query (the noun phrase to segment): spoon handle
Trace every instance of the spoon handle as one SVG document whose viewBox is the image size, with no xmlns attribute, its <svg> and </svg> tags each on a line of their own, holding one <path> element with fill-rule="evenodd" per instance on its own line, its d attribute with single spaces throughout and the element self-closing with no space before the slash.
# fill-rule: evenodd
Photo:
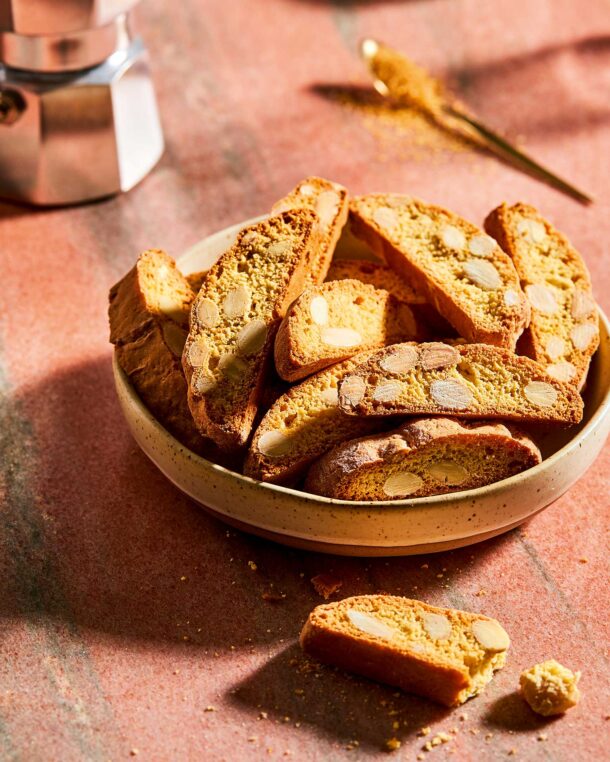
<svg viewBox="0 0 610 762">
<path fill-rule="evenodd" d="M 465 122 L 483 137 L 490 149 L 500 156 L 513 162 L 517 162 L 527 169 L 558 189 L 564 192 L 584 204 L 589 204 L 593 201 L 592 197 L 581 191 L 546 168 L 507 141 L 497 133 L 493 131 L 477 120 L 473 118 L 466 113 L 447 104 L 443 111 L 450 116 Z"/>
</svg>

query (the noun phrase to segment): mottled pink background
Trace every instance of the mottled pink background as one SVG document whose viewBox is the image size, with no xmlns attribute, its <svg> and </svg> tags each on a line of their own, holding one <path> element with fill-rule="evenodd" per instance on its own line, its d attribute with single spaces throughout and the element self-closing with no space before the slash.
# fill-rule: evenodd
<svg viewBox="0 0 610 762">
<path fill-rule="evenodd" d="M 531 202 L 568 234 L 590 266 L 599 303 L 610 308 L 607 183 L 610 124 L 610 8 L 605 0 L 512 0 L 401 0 L 348 2 L 316 0 L 147 0 L 137 13 L 150 50 L 168 146 L 161 164 L 142 185 L 126 196 L 79 208 L 37 212 L 0 204 L 1 315 L 0 326 L 0 490 L 4 502 L 0 519 L 0 758 L 10 760 L 116 760 L 135 754 L 146 760 L 366 759 L 378 756 L 387 737 L 403 740 L 395 758 L 414 760 L 424 741 L 416 732 L 424 724 L 436 732 L 458 728 L 454 740 L 430 753 L 431 759 L 501 760 L 514 748 L 519 760 L 600 760 L 608 753 L 607 568 L 608 448 L 575 488 L 518 532 L 468 549 L 430 557 L 366 561 L 324 557 L 281 548 L 225 528 L 184 499 L 139 452 L 122 421 L 113 390 L 105 313 L 107 291 L 146 246 L 163 247 L 173 254 L 226 225 L 263 212 L 305 174 L 319 173 L 348 185 L 353 192 L 400 190 L 450 207 L 477 222 L 501 200 Z M 508 663 L 484 694 L 466 706 L 467 720 L 422 700 L 328 670 L 304 672 L 295 638 L 309 610 L 320 601 L 308 580 L 317 573 L 331 570 L 343 580 L 342 595 L 385 591 L 420 596 L 433 603 L 467 608 L 498 617 L 514 639 Z M 365 33 L 392 43 L 453 82 L 464 102 L 548 164 L 598 197 L 589 209 L 488 157 L 467 152 L 412 158 L 380 157 L 380 145 L 358 116 L 313 93 L 311 85 L 366 82 L 353 49 Z M 583 672 L 581 706 L 553 723 L 534 718 L 515 693 L 519 670 L 550 655 Z M 279 603 L 261 599 L 269 589 L 287 594 Z"/>
</svg>

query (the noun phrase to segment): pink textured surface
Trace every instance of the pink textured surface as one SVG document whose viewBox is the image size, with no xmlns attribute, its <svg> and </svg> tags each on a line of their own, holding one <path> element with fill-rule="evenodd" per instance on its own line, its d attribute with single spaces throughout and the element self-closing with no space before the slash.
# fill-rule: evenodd
<svg viewBox="0 0 610 762">
<path fill-rule="evenodd" d="M 433 733 L 458 728 L 454 740 L 430 753 L 436 759 L 503 759 L 515 748 L 517 759 L 600 760 L 607 754 L 607 519 L 610 461 L 608 448 L 574 489 L 519 531 L 469 549 L 422 558 L 365 561 L 325 557 L 288 550 L 224 528 L 175 491 L 136 448 L 123 423 L 113 392 L 105 313 L 107 290 L 145 246 L 162 247 L 175 254 L 214 230 L 264 211 L 303 175 L 319 173 L 346 184 L 354 192 L 386 190 L 410 192 L 479 221 L 499 201 L 527 200 L 561 226 L 585 256 L 602 306 L 610 309 L 610 269 L 607 265 L 610 23 L 606 1 L 529 0 L 396 0 L 387 2 L 303 0 L 188 0 L 171 4 L 150 0 L 139 11 L 142 30 L 150 46 L 168 146 L 158 170 L 129 195 L 81 208 L 41 212 L 0 204 L 2 307 L 0 326 L 0 493 L 3 499 L 0 520 L 0 758 L 30 760 L 115 760 L 137 752 L 143 760 L 330 759 L 382 757 L 383 742 L 394 735 L 403 742 L 395 757 L 413 760 L 423 746 L 417 729 L 430 724 Z M 499 617 L 514 640 L 508 664 L 484 694 L 464 707 L 468 720 L 424 701 L 329 670 L 304 672 L 295 639 L 309 610 L 321 601 L 308 580 L 330 570 L 343 581 L 340 595 L 376 592 L 402 593 Z M 521 139 L 532 153 L 599 198 L 587 209 L 488 157 L 466 152 L 405 159 L 381 158 L 379 144 L 356 115 L 314 94 L 311 85 L 364 81 L 354 44 L 364 34 L 378 36 L 456 82 L 462 98 L 485 118 Z M 532 715 L 515 693 L 520 669 L 552 656 L 583 673 L 581 705 L 562 719 L 546 723 Z M 275 604 L 260 597 L 271 589 L 287 595 Z"/>
</svg>

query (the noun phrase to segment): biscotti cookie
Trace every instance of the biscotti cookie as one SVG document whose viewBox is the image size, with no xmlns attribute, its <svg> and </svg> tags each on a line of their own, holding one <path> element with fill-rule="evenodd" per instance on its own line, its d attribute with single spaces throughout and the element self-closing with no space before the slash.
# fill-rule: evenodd
<svg viewBox="0 0 610 762">
<path fill-rule="evenodd" d="M 429 329 L 430 333 L 436 336 L 453 336 L 454 330 L 432 305 L 428 303 L 425 297 L 395 271 L 385 265 L 367 260 L 349 259 L 333 259 L 325 281 L 329 282 L 337 280 L 354 279 L 373 286 L 379 289 L 385 289 L 397 299 L 408 304 L 415 318 L 419 324 Z"/>
<path fill-rule="evenodd" d="M 377 255 L 422 293 L 455 328 L 461 336 L 472 342 L 481 342 L 513 349 L 529 319 L 529 309 L 512 261 L 491 237 L 469 222 L 447 210 L 404 196 L 393 194 L 377 194 L 353 198 L 350 207 L 351 231 L 367 243 Z"/>
<path fill-rule="evenodd" d="M 274 204 L 271 212 L 275 214 L 293 208 L 306 207 L 316 212 L 318 220 L 315 230 L 317 244 L 312 248 L 304 285 L 320 284 L 324 281 L 338 241 L 348 216 L 348 194 L 344 187 L 336 183 L 317 177 L 312 176 L 303 180 L 285 197 Z"/>
<path fill-rule="evenodd" d="M 173 259 L 163 251 L 150 250 L 141 254 L 135 266 L 110 290 L 109 303 L 110 341 L 114 344 L 118 362 L 142 400 L 163 426 L 186 446 L 200 453 L 208 454 L 208 448 L 197 430 L 187 405 L 187 387 L 180 360 L 187 334 L 189 312 L 194 295 L 187 281 L 178 270 Z"/>
<path fill-rule="evenodd" d="M 364 595 L 318 606 L 311 613 L 301 633 L 300 642 L 304 652 L 320 661 L 434 700 L 448 707 L 459 705 L 479 693 L 492 678 L 494 672 L 504 666 L 510 642 L 509 636 L 497 621 L 479 614 L 431 606 L 423 602 L 402 597 L 386 595 Z"/>
<path fill-rule="evenodd" d="M 520 203 L 513 206 L 503 204 L 491 212 L 485 222 L 485 228 L 512 258 L 531 307 L 531 320 L 522 345 L 526 354 L 545 366 L 549 374 L 562 381 L 568 381 L 581 388 L 584 383 L 591 358 L 599 344 L 599 322 L 597 308 L 592 294 L 590 277 L 584 261 L 568 240 L 537 212 L 533 207 Z"/>
<path fill-rule="evenodd" d="M 308 209 L 298 209 L 279 214 L 241 231 L 235 243 L 209 271 L 192 306 L 189 335 L 183 352 L 183 364 L 189 387 L 188 399 L 191 412 L 200 432 L 214 441 L 224 450 L 233 451 L 245 445 L 249 436 L 260 400 L 278 326 L 288 306 L 301 291 L 317 218 L 314 212 Z"/>
<path fill-rule="evenodd" d="M 394 431 L 345 442 L 335 447 L 311 467 L 305 485 L 307 491 L 333 498 L 364 501 L 422 497 L 477 488 L 504 479 L 539 463 L 542 459 L 539 450 L 529 438 L 500 424 L 478 424 L 441 417 L 409 420 Z"/>
<path fill-rule="evenodd" d="M 345 415 L 338 407 L 338 383 L 343 376 L 355 368 L 368 357 L 370 353 L 362 353 L 350 359 L 323 370 L 290 389 L 275 401 L 263 418 L 254 434 L 244 468 L 245 475 L 264 481 L 282 484 L 291 484 L 304 474 L 310 464 L 339 442 L 379 430 L 379 421 Z"/>
<path fill-rule="evenodd" d="M 306 289 L 288 310 L 277 333 L 274 352 L 277 371 L 284 380 L 292 381 L 300 379 L 359 352 L 407 339 L 422 338 L 423 330 L 418 326 L 409 305 L 399 301 L 388 292 L 354 280 L 340 280 L 326 283 Z"/>
<path fill-rule="evenodd" d="M 576 388 L 549 375 L 544 368 L 529 358 L 518 356 L 505 349 L 483 344 L 450 345 L 438 342 L 420 344 L 408 343 L 394 345 L 374 353 L 367 361 L 343 378 L 339 385 L 339 399 L 342 410 L 353 415 L 365 416 L 450 414 L 462 418 L 498 418 L 525 422 L 541 422 L 571 424 L 579 423 L 583 413 L 583 402 Z"/>
</svg>

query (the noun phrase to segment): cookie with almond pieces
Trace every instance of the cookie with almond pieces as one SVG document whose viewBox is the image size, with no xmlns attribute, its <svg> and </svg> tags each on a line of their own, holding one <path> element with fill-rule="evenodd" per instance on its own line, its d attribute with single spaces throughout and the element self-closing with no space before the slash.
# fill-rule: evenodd
<svg viewBox="0 0 610 762">
<path fill-rule="evenodd" d="M 498 621 L 480 614 L 431 606 L 421 601 L 391 595 L 362 595 L 318 606 L 311 612 L 301 632 L 300 643 L 304 652 L 319 661 L 436 701 L 448 707 L 457 706 L 481 692 L 493 677 L 493 673 L 504 666 L 511 639 Z"/>
<path fill-rule="evenodd" d="M 317 217 L 313 210 L 301 208 L 281 213 L 240 231 L 235 243 L 209 271 L 191 308 L 190 330 L 183 354 L 183 365 L 189 386 L 188 399 L 191 412 L 200 432 L 213 440 L 224 450 L 229 452 L 238 450 L 246 445 L 258 410 L 271 361 L 276 331 L 288 306 L 301 291 L 312 246 L 316 245 L 314 234 Z"/>
<path fill-rule="evenodd" d="M 274 351 L 276 369 L 281 378 L 290 381 L 298 380 L 360 352 L 400 341 L 424 337 L 427 333 L 417 322 L 409 305 L 399 301 L 387 291 L 355 280 L 339 280 L 307 288 L 289 308 L 278 330 Z"/>
<path fill-rule="evenodd" d="M 373 194 L 354 198 L 350 202 L 350 217 L 352 233 L 367 243 L 375 253 L 426 297 L 442 316 L 451 323 L 460 335 L 471 342 L 480 342 L 512 349 L 529 321 L 529 306 L 520 286 L 519 278 L 511 259 L 490 236 L 471 223 L 449 211 L 406 196 L 395 194 Z"/>
<path fill-rule="evenodd" d="M 457 420 L 440 417 L 409 420 L 393 431 L 343 442 L 332 449 L 312 466 L 305 483 L 305 489 L 319 495 L 343 500 L 376 501 L 423 497 L 477 488 L 510 477 L 541 462 L 540 449 L 525 435 L 500 423 L 492 424 Z"/>
<path fill-rule="evenodd" d="M 541 422 L 571 425 L 582 421 L 583 402 L 576 388 L 549 375 L 542 366 L 529 358 L 516 355 L 505 349 L 484 344 L 451 345 L 440 342 L 426 343 L 405 343 L 387 347 L 375 353 L 364 363 L 343 378 L 339 385 L 339 404 L 346 413 L 359 416 L 418 415 L 450 415 L 461 418 L 498 418 L 526 423 Z"/>
<path fill-rule="evenodd" d="M 572 383 L 580 389 L 584 384 L 591 359 L 599 344 L 599 319 L 588 270 L 582 258 L 565 236 L 555 228 L 533 207 L 522 203 L 511 206 L 502 204 L 491 212 L 485 220 L 485 229 L 511 257 L 521 280 L 521 284 L 531 306 L 531 320 L 520 345 L 527 355 L 544 366 L 549 374 L 560 380 Z"/>
</svg>

